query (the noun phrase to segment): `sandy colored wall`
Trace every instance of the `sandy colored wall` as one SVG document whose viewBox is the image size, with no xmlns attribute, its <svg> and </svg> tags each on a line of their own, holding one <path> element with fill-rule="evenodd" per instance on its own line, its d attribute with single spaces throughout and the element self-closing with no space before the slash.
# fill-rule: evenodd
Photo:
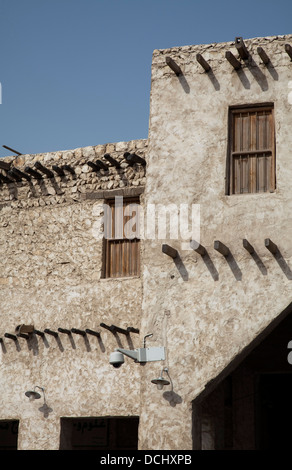
<svg viewBox="0 0 292 470">
<path fill-rule="evenodd" d="M 140 328 L 141 303 L 141 279 L 137 277 L 121 279 L 101 279 L 102 263 L 102 204 L 108 195 L 142 192 L 146 169 L 142 165 L 129 166 L 122 155 L 128 150 L 144 157 L 147 141 L 135 141 L 88 148 L 63 153 L 18 157 L 12 165 L 23 171 L 26 165 L 32 166 L 37 160 L 51 170 L 53 164 L 61 165 L 68 163 L 75 169 L 75 177 L 66 172 L 66 177 L 43 178 L 40 183 L 34 178 L 29 182 L 3 184 L 0 189 L 1 208 L 0 215 L 0 254 L 1 315 L 0 374 L 1 386 L 0 419 L 19 419 L 18 449 L 58 449 L 60 436 L 60 417 L 99 416 L 137 416 L 139 412 L 139 369 L 133 368 L 129 361 L 120 369 L 114 369 L 109 363 L 109 354 L 117 347 L 131 348 L 140 346 L 139 334 L 115 334 L 101 327 L 100 323 L 119 326 L 124 329 L 128 327 Z M 15 328 L 21 324 L 33 324 L 35 329 L 42 332 L 47 328 L 55 332 L 60 328 L 99 331 L 101 336 L 58 333 L 58 337 L 34 334 L 27 339 L 20 337 L 16 340 L 5 337 L 5 333 L 15 334 Z M 120 171 L 111 167 L 109 171 L 93 172 L 86 163 L 101 158 L 104 152 L 109 152 L 122 164 Z M 30 404 L 24 393 L 36 386 L 44 387 L 48 408 L 42 408 L 42 399 Z"/>
<path fill-rule="evenodd" d="M 200 242 L 207 249 L 208 259 L 192 251 L 182 250 L 181 239 L 166 242 L 178 250 L 180 259 L 176 261 L 161 252 L 161 245 L 166 240 L 146 240 L 144 257 L 142 331 L 155 331 L 152 344 L 164 344 L 167 349 L 167 361 L 173 389 L 169 386 L 164 393 L 152 391 L 150 382 L 154 367 L 149 365 L 144 370 L 140 442 L 142 448 L 190 449 L 192 445 L 191 403 L 211 380 L 215 378 L 291 301 L 292 260 L 291 233 L 291 102 L 289 98 L 292 63 L 283 45 L 292 42 L 292 36 L 245 40 L 250 56 L 237 72 L 225 58 L 225 52 L 229 50 L 239 57 L 233 43 L 193 46 L 153 51 L 148 165 L 145 204 L 200 204 Z M 228 106 L 273 102 L 275 113 L 277 189 L 274 193 L 226 196 L 225 188 L 228 120 Z M 221 240 L 230 250 L 232 256 L 227 260 L 213 248 L 214 240 Z M 281 255 L 277 259 L 265 248 L 265 238 L 269 238 L 278 245 Z M 168 55 L 181 67 L 182 74 L 178 77 L 165 62 Z M 211 66 L 211 72 L 206 73 L 196 59 L 196 53 L 201 53 Z M 257 53 L 257 46 L 262 46 L 270 58 L 270 64 L 265 67 Z M 255 247 L 256 257 L 252 257 L 241 245 L 244 237 Z"/>
</svg>

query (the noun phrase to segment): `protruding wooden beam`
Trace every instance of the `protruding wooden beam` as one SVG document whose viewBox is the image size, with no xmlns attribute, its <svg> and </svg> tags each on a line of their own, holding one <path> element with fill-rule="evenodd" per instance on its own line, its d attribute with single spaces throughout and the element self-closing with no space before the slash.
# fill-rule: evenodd
<svg viewBox="0 0 292 470">
<path fill-rule="evenodd" d="M 235 46 L 238 51 L 239 54 L 241 58 L 245 60 L 248 59 L 249 55 L 249 53 L 245 44 L 242 37 L 236 37 L 235 40 Z"/>
<path fill-rule="evenodd" d="M 115 325 L 111 325 L 111 327 L 110 327 L 112 332 L 115 333 L 120 333 L 128 335 L 129 333 L 130 332 L 126 330 L 128 329 L 124 329 L 119 327 Z"/>
<path fill-rule="evenodd" d="M 24 171 L 32 176 L 37 179 L 39 179 L 39 180 L 43 178 L 41 174 L 28 166 L 26 166 L 24 170 Z"/>
<path fill-rule="evenodd" d="M 78 329 L 74 328 L 72 328 L 71 331 L 72 333 L 82 335 L 80 336 L 85 336 L 86 334 L 87 333 L 83 330 Z"/>
<path fill-rule="evenodd" d="M 276 244 L 272 242 L 269 238 L 266 238 L 265 241 L 265 246 L 272 254 L 276 254 L 278 252 L 278 248 Z"/>
<path fill-rule="evenodd" d="M 21 182 L 22 180 L 22 179 L 17 173 L 12 170 L 9 170 L 7 173 L 7 175 L 13 179 L 17 182 Z"/>
<path fill-rule="evenodd" d="M 11 339 L 15 341 L 17 340 L 17 336 L 13 334 L 7 333 L 6 334 L 5 332 L 4 337 Z"/>
<path fill-rule="evenodd" d="M 49 329 L 45 329 L 44 332 L 45 333 L 53 336 L 56 337 L 58 336 L 58 333 Z"/>
<path fill-rule="evenodd" d="M 57 176 L 64 177 L 65 175 L 65 174 L 62 168 L 58 167 L 57 165 L 53 165 L 52 167 L 53 171 L 54 171 L 59 175 Z"/>
<path fill-rule="evenodd" d="M 183 73 L 182 72 L 182 71 L 178 64 L 170 57 L 168 55 L 165 60 L 167 65 L 170 67 L 177 76 Z"/>
<path fill-rule="evenodd" d="M 21 155 L 23 154 L 7 146 L 3 145 L 3 148 L 7 149 L 12 152 L 20 156 Z"/>
<path fill-rule="evenodd" d="M 4 336 L 6 338 L 13 339 L 11 340 L 17 341 L 18 337 L 17 339 L 17 335 L 9 333 L 5 333 Z"/>
<path fill-rule="evenodd" d="M 190 242 L 190 246 L 191 248 L 202 256 L 204 256 L 206 254 L 206 250 L 201 244 L 194 240 L 191 240 Z"/>
<path fill-rule="evenodd" d="M 127 330 L 129 333 L 135 333 L 139 334 L 140 330 L 136 328 L 132 327 L 128 327 Z"/>
<path fill-rule="evenodd" d="M 3 175 L 3 174 L 0 173 L 0 180 L 1 182 L 9 184 L 9 183 L 13 183 L 13 180 L 8 177 Z"/>
<path fill-rule="evenodd" d="M 173 258 L 173 259 L 177 257 L 178 253 L 177 250 L 167 244 L 162 244 L 162 252 Z"/>
<path fill-rule="evenodd" d="M 211 70 L 211 66 L 208 63 L 203 57 L 202 55 L 198 53 L 196 56 L 196 59 L 201 66 L 203 67 L 206 72 L 210 71 Z"/>
<path fill-rule="evenodd" d="M 58 332 L 64 333 L 65 334 L 69 334 L 67 335 L 71 334 L 71 330 L 62 328 L 58 328 Z"/>
<path fill-rule="evenodd" d="M 254 250 L 253 246 L 249 243 L 247 239 L 243 239 L 243 247 L 251 254 L 253 254 L 255 250 Z"/>
<path fill-rule="evenodd" d="M 29 339 L 29 335 L 27 334 L 21 333 L 19 333 L 15 336 L 23 338 L 27 340 Z"/>
<path fill-rule="evenodd" d="M 0 169 L 2 169 L 6 171 L 10 170 L 11 164 L 12 163 L 9 163 L 5 162 L 0 159 Z"/>
<path fill-rule="evenodd" d="M 263 48 L 259 46 L 258 48 L 257 46 L 257 52 L 265 65 L 267 65 L 270 61 L 269 57 L 268 56 Z"/>
<path fill-rule="evenodd" d="M 73 168 L 69 165 L 66 164 L 62 166 L 62 169 L 66 171 L 67 171 L 73 175 L 75 175 L 75 172 Z"/>
<path fill-rule="evenodd" d="M 145 159 L 139 156 L 134 153 L 125 152 L 124 155 L 125 158 L 127 162 L 128 163 L 132 165 L 135 163 L 141 164 L 142 165 L 146 165 L 146 163 Z"/>
<path fill-rule="evenodd" d="M 225 56 L 226 58 L 233 67 L 235 70 L 239 70 L 241 68 L 241 64 L 232 53 L 231 51 L 226 51 Z"/>
<path fill-rule="evenodd" d="M 121 168 L 120 163 L 113 158 L 110 154 L 105 154 L 104 157 L 106 160 L 118 169 Z"/>
<path fill-rule="evenodd" d="M 100 332 L 91 330 L 92 329 L 87 329 L 85 330 L 86 334 L 90 334 L 97 337 L 100 337 Z"/>
<path fill-rule="evenodd" d="M 90 168 L 92 168 L 95 172 L 99 172 L 101 168 L 93 162 L 92 161 L 88 161 L 87 164 Z"/>
<path fill-rule="evenodd" d="M 106 329 L 112 332 L 113 331 L 112 326 L 107 325 L 104 323 L 100 323 L 100 325 L 101 327 Z"/>
<path fill-rule="evenodd" d="M 54 173 L 50 170 L 44 166 L 39 162 L 37 160 L 34 165 L 35 168 L 43 173 L 50 178 L 52 178 L 54 177 Z"/>
<path fill-rule="evenodd" d="M 45 333 L 39 330 L 34 330 L 33 333 L 39 336 L 44 337 Z"/>
<path fill-rule="evenodd" d="M 289 56 L 292 61 L 292 46 L 289 44 L 285 44 L 285 50 L 286 52 Z"/>
<path fill-rule="evenodd" d="M 10 174 L 15 175 L 17 177 L 21 179 L 26 179 L 27 181 L 31 181 L 31 177 L 29 175 L 14 167 L 7 173 Z"/>
<path fill-rule="evenodd" d="M 102 160 L 98 160 L 94 163 L 97 163 L 95 164 L 101 168 L 99 169 L 102 169 L 106 171 L 108 170 L 108 166 L 101 161 Z"/>
<path fill-rule="evenodd" d="M 218 240 L 214 241 L 214 249 L 222 254 L 223 256 L 227 257 L 230 253 L 230 252 L 229 248 L 224 245 L 223 243 Z"/>
</svg>

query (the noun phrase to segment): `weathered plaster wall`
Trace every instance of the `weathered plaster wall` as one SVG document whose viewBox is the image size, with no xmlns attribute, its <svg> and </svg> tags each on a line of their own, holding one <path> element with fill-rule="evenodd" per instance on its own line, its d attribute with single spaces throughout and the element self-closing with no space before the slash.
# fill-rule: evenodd
<svg viewBox="0 0 292 470">
<path fill-rule="evenodd" d="M 238 57 L 234 43 L 228 43 L 193 46 L 154 51 L 153 58 L 148 159 L 145 204 L 200 204 L 201 216 L 201 244 L 206 247 L 209 258 L 203 258 L 193 251 L 182 251 L 181 240 L 167 242 L 179 251 L 180 260 L 176 261 L 161 252 L 161 244 L 166 240 L 146 241 L 144 255 L 142 332 L 156 332 L 150 342 L 167 346 L 167 367 L 173 383 L 164 393 L 152 390 L 153 365 L 145 367 L 141 401 L 140 447 L 146 449 L 157 448 L 188 449 L 192 447 L 191 403 L 211 380 L 215 378 L 291 301 L 292 264 L 291 229 L 292 222 L 291 201 L 291 104 L 288 100 L 292 74 L 292 63 L 284 48 L 285 43 L 292 43 L 292 35 L 245 40 L 245 44 L 250 52 L 250 59 L 242 64 L 242 69 L 236 72 L 225 58 L 225 51 L 230 50 Z M 275 113 L 277 190 L 273 193 L 226 196 L 225 189 L 228 109 L 230 105 L 274 102 Z M 219 240 L 228 246 L 233 256 L 228 261 L 212 247 L 215 240 Z M 278 246 L 282 256 L 277 259 L 265 248 L 264 239 L 270 237 Z M 177 77 L 165 62 L 168 55 L 181 67 L 183 74 Z M 213 69 L 207 74 L 196 60 L 196 53 L 201 53 Z M 257 53 L 257 46 L 262 46 L 272 61 L 267 67 L 263 64 Z M 257 257 L 253 257 L 241 246 L 244 237 L 255 247 Z"/>
<path fill-rule="evenodd" d="M 142 192 L 145 179 L 145 168 L 140 165 L 129 166 L 123 157 L 125 151 L 135 152 L 144 158 L 148 142 L 141 140 L 42 155 L 19 157 L 13 160 L 13 165 L 23 171 L 25 167 L 39 161 L 51 170 L 53 164 L 63 165 L 68 163 L 75 169 L 75 177 L 66 171 L 66 177 L 43 178 L 40 182 L 33 178 L 31 182 L 3 183 L 0 188 L 0 286 L 1 319 L 0 368 L 1 393 L 0 404 L 0 419 L 20 419 L 18 449 L 58 449 L 60 434 L 60 416 L 126 416 L 139 414 L 139 369 L 132 366 L 131 361 L 126 359 L 122 369 L 115 369 L 109 365 L 109 354 L 117 347 L 131 348 L 140 346 L 139 334 L 114 334 L 100 326 L 100 322 L 125 328 L 129 327 L 140 328 L 142 290 L 140 277 L 124 279 L 101 279 L 102 257 L 101 208 L 104 198 L 118 194 L 129 194 L 133 191 Z M 43 337 L 33 333 L 28 340 L 19 336 L 18 341 L 5 337 L 5 333 L 15 334 L 15 327 L 21 324 L 33 324 L 36 330 L 43 331 L 47 328 L 55 332 L 60 328 L 100 331 L 100 338 L 89 334 L 85 337 L 78 334 L 59 333 L 58 338 L 46 333 Z M 93 172 L 86 163 L 90 160 L 95 161 L 107 151 L 121 163 L 121 170 L 110 167 L 108 171 Z M 48 409 L 42 408 L 42 399 L 30 404 L 24 393 L 36 385 L 44 387 Z"/>
</svg>

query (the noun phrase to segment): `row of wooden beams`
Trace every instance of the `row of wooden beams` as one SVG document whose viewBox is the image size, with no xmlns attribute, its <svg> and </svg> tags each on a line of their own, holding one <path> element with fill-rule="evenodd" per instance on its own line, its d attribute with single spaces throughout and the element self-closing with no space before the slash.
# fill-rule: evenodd
<svg viewBox="0 0 292 470">
<path fill-rule="evenodd" d="M 227 257 L 230 255 L 230 251 L 228 247 L 218 240 L 214 240 L 214 249 L 220 253 L 225 257 Z M 202 256 L 206 256 L 207 252 L 204 246 L 203 246 L 195 240 L 191 240 L 190 245 L 191 248 Z M 174 259 L 178 256 L 178 251 L 169 245 L 167 244 L 162 244 L 162 252 L 167 255 Z M 279 251 L 277 245 L 268 238 L 265 241 L 265 246 L 271 253 L 275 254 Z M 245 239 L 243 239 L 243 247 L 252 255 L 255 251 L 252 245 Z"/>
<path fill-rule="evenodd" d="M 54 178 L 54 171 L 58 176 L 63 177 L 65 176 L 65 170 L 75 176 L 75 170 L 69 165 L 64 165 L 60 166 L 56 165 L 52 165 L 52 171 L 39 162 L 35 162 L 34 167 L 26 166 L 23 171 L 11 166 L 11 164 L 4 162 L 3 163 L 0 158 L 0 168 L 6 171 L 7 175 L 0 174 L 0 182 L 5 183 L 11 183 L 15 181 L 20 182 L 24 179 L 30 182 L 32 177 L 39 180 L 45 175 L 49 178 Z M 146 165 L 145 159 L 134 153 L 125 152 L 124 157 L 127 163 L 131 165 L 137 164 Z M 95 162 L 88 161 L 88 166 L 98 173 L 101 170 L 108 170 L 110 167 L 100 160 L 96 160 Z M 109 154 L 105 154 L 104 157 L 110 165 L 120 169 L 121 167 L 120 163 Z"/>
<path fill-rule="evenodd" d="M 5 333 L 4 336 L 5 338 L 10 339 L 14 341 L 17 341 L 19 337 L 27 339 L 31 338 L 31 334 L 35 334 L 43 337 L 48 334 L 56 338 L 60 335 L 58 334 L 61 333 L 69 335 L 74 334 L 78 334 L 84 337 L 87 335 L 91 335 L 100 338 L 100 332 L 89 329 L 82 330 L 74 328 L 70 329 L 63 328 L 59 328 L 55 331 L 47 328 L 43 331 L 33 329 L 34 330 L 28 334 L 22 333 L 13 334 L 9 333 Z M 127 330 L 114 325 L 109 326 L 103 323 L 99 325 L 109 330 L 113 333 L 122 333 L 128 335 L 131 333 L 139 333 L 139 329 L 132 327 L 128 327 Z M 2 338 L 0 338 L 0 342 L 3 342 Z"/>
<path fill-rule="evenodd" d="M 238 52 L 239 56 L 242 60 L 247 60 L 250 54 L 242 38 L 243 37 L 235 37 L 235 46 Z M 237 59 L 231 51 L 226 51 L 225 57 L 235 70 L 239 70 L 242 66 L 241 62 Z M 175 75 L 180 75 L 182 72 L 178 64 L 170 57 L 166 57 L 166 64 L 177 74 Z M 199 52 L 196 56 L 196 59 L 205 71 L 208 72 L 211 70 L 211 66 L 204 58 Z M 265 51 L 262 47 L 257 47 L 257 52 L 265 65 L 267 65 L 270 63 L 270 59 Z M 285 50 L 291 59 L 292 61 L 292 46 L 288 44 L 285 44 Z"/>
<path fill-rule="evenodd" d="M 30 328 L 26 328 L 22 325 L 16 329 L 15 334 L 9 333 L 5 333 L 3 337 L 16 341 L 20 337 L 27 339 L 29 339 L 33 333 L 42 337 L 48 334 L 54 337 L 58 337 L 60 333 L 71 335 L 72 334 L 78 334 L 82 336 L 90 335 L 100 337 L 100 332 L 89 329 L 82 330 L 75 328 L 70 329 L 58 327 L 57 331 L 47 328 L 42 331 L 34 329 L 34 327 Z M 109 327 L 106 325 L 101 323 L 100 325 L 108 329 L 113 333 L 117 332 L 126 334 L 127 335 L 131 333 L 139 333 L 139 330 L 133 327 L 128 327 L 127 329 L 123 329 L 117 326 L 113 325 Z"/>
</svg>

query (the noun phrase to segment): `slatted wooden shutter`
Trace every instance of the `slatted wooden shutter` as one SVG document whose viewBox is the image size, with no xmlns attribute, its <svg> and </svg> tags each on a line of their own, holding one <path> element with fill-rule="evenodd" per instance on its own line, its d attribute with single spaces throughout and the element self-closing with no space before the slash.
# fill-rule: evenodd
<svg viewBox="0 0 292 470">
<path fill-rule="evenodd" d="M 134 276 L 140 274 L 140 249 L 139 228 L 137 225 L 139 219 L 138 215 L 139 211 L 139 199 L 123 199 L 121 205 L 117 204 L 116 201 L 109 201 L 107 204 L 109 209 L 105 221 L 105 239 L 104 247 L 105 251 L 104 262 L 104 276 L 112 278 Z M 129 230 L 129 226 L 134 230 Z M 137 236 L 132 236 L 133 232 Z"/>
<path fill-rule="evenodd" d="M 272 192 L 275 188 L 275 144 L 274 131 L 273 106 L 261 106 L 257 107 L 231 109 L 230 130 L 230 135 L 231 139 L 230 146 L 231 149 L 229 167 L 229 194 L 257 193 L 258 192 Z"/>
</svg>

